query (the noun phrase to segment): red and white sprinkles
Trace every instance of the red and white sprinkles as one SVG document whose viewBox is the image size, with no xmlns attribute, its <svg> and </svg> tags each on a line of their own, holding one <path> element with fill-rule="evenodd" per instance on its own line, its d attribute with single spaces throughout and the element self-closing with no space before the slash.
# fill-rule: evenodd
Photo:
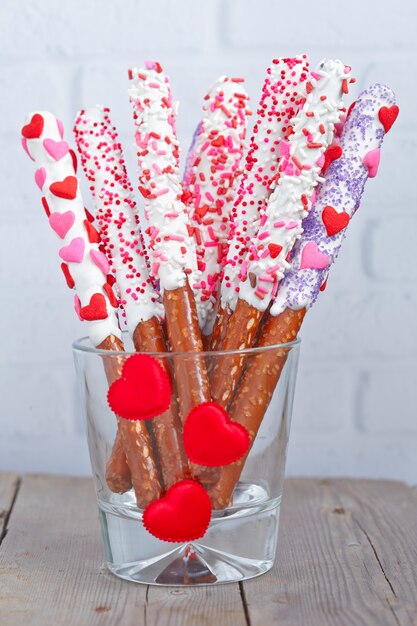
<svg viewBox="0 0 417 626">
<path fill-rule="evenodd" d="M 194 244 L 191 236 L 185 207 L 181 199 L 182 191 L 179 179 L 179 149 L 175 126 L 176 122 L 176 105 L 173 104 L 168 77 L 164 73 L 159 63 L 149 61 L 144 69 L 134 69 L 129 72 L 130 82 L 129 95 L 133 106 L 139 175 L 139 189 L 145 201 L 145 215 L 149 225 L 148 231 L 151 254 L 151 271 L 153 276 L 159 278 L 162 289 L 174 290 L 185 286 L 187 277 L 193 273 L 193 280 L 198 279 Z"/>
<path fill-rule="evenodd" d="M 275 296 L 278 288 L 278 282 L 284 275 L 285 270 L 289 267 L 287 256 L 295 242 L 302 232 L 301 222 L 310 208 L 314 187 L 323 180 L 319 175 L 324 164 L 324 152 L 333 139 L 334 124 L 338 122 L 341 114 L 342 98 L 347 91 L 350 78 L 350 68 L 339 61 L 330 60 L 322 63 L 316 72 L 312 72 L 307 85 L 307 98 L 302 110 L 292 121 L 293 131 L 288 140 L 281 140 L 280 147 L 279 179 L 269 201 L 266 211 L 262 216 L 259 230 L 247 256 L 247 269 L 240 285 L 239 297 L 263 312 Z"/>
<path fill-rule="evenodd" d="M 104 250 L 109 261 L 111 271 L 117 283 L 121 298 L 121 305 L 124 311 L 129 332 L 132 336 L 138 324 L 155 316 L 162 318 L 163 308 L 149 275 L 148 256 L 140 229 L 139 219 L 132 186 L 128 177 L 122 150 L 116 130 L 112 125 L 109 115 L 109 109 L 98 106 L 88 110 L 80 112 L 76 120 L 74 132 L 83 167 L 95 202 L 98 225 Z"/>
<path fill-rule="evenodd" d="M 62 261 L 61 267 L 69 287 L 76 289 L 75 308 L 80 319 L 88 322 L 88 331 L 92 343 L 97 346 L 110 335 L 121 336 L 115 311 L 117 303 L 108 280 L 109 264 L 99 245 L 99 235 L 91 222 L 91 216 L 85 210 L 74 165 L 76 162 L 74 154 L 63 139 L 63 125 L 55 116 L 48 112 L 38 112 L 28 116 L 27 124 L 22 128 L 23 142 L 25 150 L 38 167 L 35 173 L 35 181 L 43 194 L 42 202 L 51 226 L 62 242 L 59 254 Z"/>
<path fill-rule="evenodd" d="M 239 168 L 245 147 L 246 129 L 250 112 L 247 105 L 248 97 L 242 85 L 243 79 L 220 77 L 206 96 L 205 115 L 198 127 L 187 161 L 188 165 L 184 177 L 183 184 L 184 192 L 183 197 L 188 213 L 192 233 L 195 238 L 198 269 L 201 273 L 201 279 L 193 284 L 200 325 L 205 335 L 211 333 L 216 311 L 222 262 L 226 251 L 226 244 L 230 226 L 230 214 L 234 200 L 236 183 L 241 172 Z"/>
<path fill-rule="evenodd" d="M 249 246 L 259 229 L 261 217 L 264 212 L 278 173 L 279 147 L 281 140 L 292 133 L 291 120 L 305 101 L 309 65 L 306 55 L 289 58 L 275 59 L 267 71 L 260 100 L 243 174 L 235 200 L 231 216 L 231 226 L 228 251 L 224 266 L 224 274 L 221 286 L 221 305 L 223 309 L 234 310 L 237 302 L 240 278 L 246 274 L 245 259 Z"/>
</svg>

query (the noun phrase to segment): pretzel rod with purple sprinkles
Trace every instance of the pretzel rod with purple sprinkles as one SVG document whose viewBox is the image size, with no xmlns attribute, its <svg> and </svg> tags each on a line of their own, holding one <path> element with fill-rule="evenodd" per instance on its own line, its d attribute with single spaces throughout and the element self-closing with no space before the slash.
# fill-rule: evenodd
<svg viewBox="0 0 417 626">
<path fill-rule="evenodd" d="M 187 160 L 187 166 L 183 180 L 183 198 L 188 212 L 191 231 L 195 239 L 198 268 L 201 272 L 201 279 L 192 285 L 195 296 L 200 326 L 204 335 L 210 335 L 213 327 L 217 304 L 221 269 L 230 227 L 230 216 L 236 184 L 241 172 L 239 168 L 245 145 L 246 129 L 250 112 L 247 107 L 248 97 L 242 85 L 243 79 L 223 76 L 216 81 L 205 98 L 204 115 L 195 134 Z"/>
<path fill-rule="evenodd" d="M 308 309 L 315 301 L 331 264 L 337 256 L 350 219 L 359 206 L 366 182 L 377 174 L 381 146 L 385 135 L 394 123 L 399 111 L 393 92 L 387 87 L 377 84 L 363 92 L 353 107 L 344 127 L 341 138 L 342 156 L 331 164 L 310 213 L 303 223 L 304 231 L 301 239 L 297 242 L 289 272 L 281 284 L 277 299 L 263 328 L 258 347 L 283 344 L 295 340 Z M 254 441 L 285 364 L 288 351 L 283 348 L 278 355 L 273 351 L 261 353 L 252 359 L 242 377 L 238 390 L 229 409 L 229 417 L 245 427 Z M 246 457 L 233 464 L 222 468 L 220 478 L 210 491 L 210 496 L 215 509 L 227 506 L 245 463 Z M 306 257 L 305 247 L 311 246 Z"/>
</svg>

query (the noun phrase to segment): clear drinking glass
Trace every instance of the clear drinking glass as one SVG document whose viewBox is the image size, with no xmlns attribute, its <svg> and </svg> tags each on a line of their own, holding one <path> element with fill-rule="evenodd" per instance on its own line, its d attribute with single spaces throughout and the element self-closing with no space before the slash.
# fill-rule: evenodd
<svg viewBox="0 0 417 626">
<path fill-rule="evenodd" d="M 286 457 L 296 377 L 300 341 L 239 352 L 244 358 L 246 371 L 256 371 L 256 365 L 266 361 L 271 365 L 269 380 L 272 396 L 244 465 L 228 506 L 220 510 L 213 510 L 210 524 L 204 536 L 200 540 L 181 543 L 173 543 L 160 540 L 151 535 L 142 525 L 143 510 L 138 508 L 133 488 L 124 493 L 112 493 L 106 482 L 106 466 L 112 450 L 117 428 L 117 419 L 109 407 L 107 400 L 109 363 L 115 367 L 135 354 L 130 338 L 124 333 L 124 343 L 126 352 L 103 351 L 93 348 L 88 338 L 83 338 L 72 344 L 80 393 L 82 410 L 87 424 L 88 443 L 107 562 L 110 572 L 129 581 L 163 585 L 188 585 L 215 584 L 245 580 L 267 572 L 272 566 L 275 559 Z M 208 352 L 203 354 L 209 372 L 220 358 L 230 373 L 237 353 L 219 352 Z M 202 354 L 151 354 L 173 371 L 180 360 L 201 359 Z M 259 382 L 254 376 L 251 386 L 252 402 L 257 403 Z M 278 361 L 280 373 L 278 383 L 274 386 L 277 375 L 272 365 Z"/>
</svg>

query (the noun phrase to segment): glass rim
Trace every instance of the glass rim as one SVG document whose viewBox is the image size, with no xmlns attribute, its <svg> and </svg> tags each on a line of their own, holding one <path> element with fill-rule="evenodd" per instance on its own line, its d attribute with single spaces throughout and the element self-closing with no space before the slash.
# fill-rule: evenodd
<svg viewBox="0 0 417 626">
<path fill-rule="evenodd" d="M 84 336 L 72 342 L 72 351 L 93 354 L 100 356 L 131 356 L 135 354 L 144 354 L 159 358 L 166 358 L 182 356 L 191 356 L 196 355 L 206 357 L 216 357 L 236 355 L 254 355 L 280 349 L 290 350 L 301 345 L 301 339 L 297 336 L 293 341 L 285 343 L 262 346 L 257 346 L 249 348 L 234 350 L 204 350 L 200 352 L 191 351 L 175 352 L 170 351 L 164 352 L 141 352 L 124 350 L 123 351 L 99 349 L 84 343 L 90 340 L 88 336 Z M 122 331 L 122 336 L 129 333 L 126 331 Z"/>
</svg>

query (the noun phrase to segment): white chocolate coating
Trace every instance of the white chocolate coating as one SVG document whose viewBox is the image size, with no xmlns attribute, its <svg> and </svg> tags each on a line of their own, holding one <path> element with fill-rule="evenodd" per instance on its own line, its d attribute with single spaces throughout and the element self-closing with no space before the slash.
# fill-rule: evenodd
<svg viewBox="0 0 417 626">
<path fill-rule="evenodd" d="M 100 251 L 98 244 L 90 242 L 86 226 L 87 218 L 81 193 L 76 177 L 72 158 L 68 146 L 62 136 L 62 125 L 55 116 L 48 112 L 37 112 L 29 115 L 27 119 L 29 125 L 34 115 L 40 115 L 44 122 L 41 136 L 34 138 L 27 138 L 25 142 L 29 155 L 35 162 L 38 168 L 35 174 L 35 179 L 42 192 L 50 212 L 50 224 L 61 239 L 62 245 L 59 254 L 67 266 L 74 283 L 78 300 L 76 309 L 89 306 L 91 298 L 97 294 L 101 296 L 100 300 L 105 303 L 106 319 L 95 319 L 87 322 L 89 336 L 95 347 L 110 335 L 121 336 L 115 311 L 106 292 L 103 288 L 106 283 L 106 260 Z M 51 191 L 51 185 L 64 181 L 67 177 L 71 177 L 72 188 L 77 190 L 74 198 L 59 197 Z M 91 252 L 97 261 L 92 260 Z"/>
<path fill-rule="evenodd" d="M 127 174 L 122 150 L 116 129 L 112 126 L 108 110 L 100 105 L 85 111 L 81 111 L 76 120 L 74 129 L 77 146 L 85 173 L 89 181 L 96 208 L 97 220 L 103 246 L 110 264 L 110 269 L 116 280 L 119 290 L 129 332 L 132 336 L 138 324 L 155 316 L 161 319 L 163 315 L 163 308 L 149 275 L 148 259 L 141 231 L 132 187 Z"/>
<path fill-rule="evenodd" d="M 222 76 L 214 84 L 205 97 L 204 116 L 199 125 L 188 156 L 183 182 L 185 204 L 189 215 L 189 219 L 195 241 L 198 267 L 201 272 L 201 279 L 191 284 L 195 295 L 200 327 L 205 335 L 211 333 L 215 317 L 223 259 L 227 248 L 226 244 L 230 227 L 230 215 L 233 204 L 237 182 L 241 173 L 239 168 L 245 146 L 246 129 L 250 112 L 247 107 L 248 97 L 242 85 L 243 80 Z"/>
<path fill-rule="evenodd" d="M 275 59 L 268 69 L 262 89 L 262 93 L 256 114 L 255 123 L 239 188 L 232 212 L 232 221 L 227 256 L 224 262 L 224 274 L 221 285 L 221 304 L 223 309 L 235 310 L 239 292 L 239 283 L 242 276 L 242 264 L 247 254 L 248 248 L 260 227 L 260 219 L 272 190 L 273 184 L 278 171 L 280 141 L 289 133 L 291 120 L 303 104 L 306 96 L 306 84 L 308 77 L 308 63 L 306 55 L 292 58 Z"/>
<path fill-rule="evenodd" d="M 333 139 L 334 124 L 340 119 L 343 91 L 347 91 L 350 69 L 339 61 L 328 60 L 322 63 L 317 71 L 312 74 L 307 90 L 308 94 L 303 108 L 292 122 L 293 132 L 288 141 L 281 141 L 280 146 L 281 160 L 279 166 L 280 177 L 278 183 L 270 197 L 266 212 L 262 217 L 260 228 L 247 256 L 247 276 L 241 280 L 239 297 L 261 311 L 265 311 L 275 294 L 280 280 L 289 266 L 286 258 L 302 231 L 301 223 L 311 205 L 311 196 L 316 185 L 321 182 L 320 173 L 324 159 L 324 152 Z"/>
<path fill-rule="evenodd" d="M 185 286 L 188 275 L 193 275 L 191 282 L 198 278 L 195 250 L 194 244 L 189 231 L 187 214 L 181 198 L 182 191 L 179 179 L 179 150 L 175 127 L 177 105 L 173 104 L 168 77 L 163 72 L 159 64 L 155 62 L 146 62 L 146 69 L 134 69 L 130 71 L 131 81 L 129 92 L 134 111 L 135 135 L 139 174 L 139 190 L 143 195 L 145 203 L 145 216 L 149 224 L 151 267 L 151 273 L 160 280 L 161 289 L 174 290 Z"/>
</svg>

